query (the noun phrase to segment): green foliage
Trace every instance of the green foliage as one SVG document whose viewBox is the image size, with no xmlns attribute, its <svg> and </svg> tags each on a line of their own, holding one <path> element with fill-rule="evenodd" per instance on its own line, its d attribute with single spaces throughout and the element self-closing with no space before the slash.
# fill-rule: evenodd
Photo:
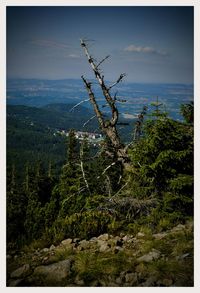
<svg viewBox="0 0 200 293">
<path fill-rule="evenodd" d="M 44 165 L 38 158 L 33 165 L 31 160 L 23 169 L 22 181 L 17 179 L 15 168 L 8 168 L 7 193 L 7 199 L 8 241 L 15 242 L 19 235 L 23 239 L 30 242 L 37 239 L 41 239 L 49 243 L 60 241 L 68 237 L 90 238 L 106 232 L 118 235 L 121 231 L 136 234 L 144 229 L 146 234 L 153 230 L 160 232 L 167 230 L 177 223 L 184 222 L 193 216 L 193 125 L 174 121 L 163 116 L 152 121 L 147 121 L 144 127 L 144 135 L 139 141 L 135 142 L 129 152 L 131 166 L 122 173 L 122 167 L 120 163 L 113 164 L 105 173 L 105 169 L 115 161 L 115 154 L 108 141 L 103 143 L 98 153 L 91 160 L 91 151 L 86 138 L 79 144 L 75 137 L 75 132 L 71 130 L 67 142 L 67 152 L 65 152 L 65 163 L 60 170 L 58 181 L 52 174 L 56 173 L 50 156 Z M 114 158 L 107 158 L 106 151 L 113 153 Z"/>
<path fill-rule="evenodd" d="M 194 104 L 195 103 L 191 102 L 188 104 L 182 104 L 180 110 L 180 112 L 183 116 L 186 122 L 186 123 L 193 124 L 194 118 Z"/>
<path fill-rule="evenodd" d="M 76 238 L 76 237 L 84 239 L 89 239 L 92 237 L 97 236 L 103 233 L 107 232 L 108 226 L 108 224 L 112 221 L 112 217 L 111 216 L 108 212 L 100 211 L 84 211 L 86 212 L 79 213 L 75 213 L 65 218 L 57 218 L 52 228 L 52 233 L 54 233 L 54 239 L 57 241 L 63 240 L 65 238 Z"/>
</svg>

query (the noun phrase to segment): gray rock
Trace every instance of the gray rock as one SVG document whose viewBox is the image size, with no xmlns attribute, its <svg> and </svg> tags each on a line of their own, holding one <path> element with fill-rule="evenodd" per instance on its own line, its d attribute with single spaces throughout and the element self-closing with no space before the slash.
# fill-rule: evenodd
<svg viewBox="0 0 200 293">
<path fill-rule="evenodd" d="M 73 243 L 79 243 L 80 242 L 80 238 L 74 238 L 73 241 Z"/>
<path fill-rule="evenodd" d="M 150 262 L 159 258 L 161 253 L 159 253 L 161 252 L 155 249 L 151 249 L 153 250 L 149 252 L 149 253 L 142 256 L 137 259 L 138 262 Z"/>
<path fill-rule="evenodd" d="M 153 237 L 158 240 L 160 240 L 166 237 L 167 235 L 167 233 L 156 233 L 158 234 L 153 234 Z"/>
<path fill-rule="evenodd" d="M 132 285 L 137 282 L 137 273 L 128 273 L 125 275 L 125 279 L 126 283 L 130 283 L 128 284 Z"/>
<path fill-rule="evenodd" d="M 32 277 L 37 279 L 42 280 L 43 285 L 58 285 L 65 280 L 70 275 L 71 271 L 72 259 L 68 259 L 50 265 L 44 266 L 39 266 L 35 269 L 33 274 Z"/>
<path fill-rule="evenodd" d="M 105 252 L 110 250 L 110 247 L 106 242 L 104 243 L 99 247 L 99 251 L 101 252 Z"/>
<path fill-rule="evenodd" d="M 185 225 L 179 224 L 170 231 L 174 232 L 178 232 L 181 231 L 185 229 Z"/>
<path fill-rule="evenodd" d="M 89 241 L 85 240 L 83 240 L 79 242 L 79 246 L 78 247 L 79 249 L 77 250 L 82 250 L 87 249 L 91 246 L 90 245 Z"/>
<path fill-rule="evenodd" d="M 172 285 L 173 284 L 173 280 L 169 279 L 165 279 L 161 280 L 158 280 L 157 283 L 158 286 L 163 286 L 168 287 Z"/>
<path fill-rule="evenodd" d="M 133 239 L 133 236 L 131 235 L 126 235 L 121 239 L 125 242 L 127 242 Z"/>
<path fill-rule="evenodd" d="M 150 287 L 155 286 L 157 279 L 155 276 L 152 276 L 150 277 L 144 282 L 139 286 L 143 287 Z"/>
<path fill-rule="evenodd" d="M 64 246 L 68 246 L 72 244 L 72 239 L 70 238 L 64 240 L 60 243 Z"/>
<path fill-rule="evenodd" d="M 76 276 L 75 280 L 74 281 L 75 284 L 80 286 L 84 286 L 85 282 L 84 284 L 84 280 L 80 279 L 79 276 Z"/>
<path fill-rule="evenodd" d="M 117 246 L 114 248 L 114 252 L 115 254 L 119 252 L 124 250 L 125 249 L 119 246 Z"/>
<path fill-rule="evenodd" d="M 52 244 L 49 249 L 51 251 L 55 249 L 56 247 Z"/>
<path fill-rule="evenodd" d="M 88 241 L 93 242 L 97 242 L 98 241 L 97 237 L 93 237 Z"/>
<path fill-rule="evenodd" d="M 21 267 L 12 272 L 10 275 L 11 278 L 16 279 L 23 278 L 27 276 L 31 273 L 30 265 L 28 264 L 26 264 Z"/>
<path fill-rule="evenodd" d="M 44 253 L 49 252 L 49 249 L 48 248 L 44 248 L 43 247 L 42 252 L 46 252 Z"/>
<path fill-rule="evenodd" d="M 137 235 L 138 238 L 142 238 L 146 235 L 144 233 L 140 232 L 138 232 Z"/>
<path fill-rule="evenodd" d="M 108 238 L 110 238 L 108 234 L 103 234 L 99 236 L 98 239 L 101 240 L 106 241 L 110 239 Z"/>
<path fill-rule="evenodd" d="M 124 278 L 122 277 L 118 277 L 119 278 L 116 278 L 115 282 L 117 283 L 115 284 L 122 285 L 124 282 Z"/>
<path fill-rule="evenodd" d="M 189 256 L 190 254 L 191 253 L 187 253 L 180 256 L 178 256 L 177 255 L 176 260 L 182 260 Z"/>
<path fill-rule="evenodd" d="M 22 279 L 18 279 L 14 280 L 10 280 L 8 286 L 9 287 L 15 287 L 19 285 L 20 285 L 20 283 L 24 280 Z"/>
</svg>

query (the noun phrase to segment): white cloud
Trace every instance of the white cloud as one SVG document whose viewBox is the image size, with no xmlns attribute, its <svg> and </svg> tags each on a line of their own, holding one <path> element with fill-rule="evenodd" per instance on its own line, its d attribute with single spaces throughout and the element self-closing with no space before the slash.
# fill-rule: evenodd
<svg viewBox="0 0 200 293">
<path fill-rule="evenodd" d="M 131 52 L 146 53 L 151 53 L 159 55 L 165 56 L 168 54 L 164 51 L 160 51 L 152 47 L 145 46 L 147 47 L 141 46 L 137 46 L 133 44 L 132 44 L 127 47 L 123 49 L 126 51 Z"/>
<path fill-rule="evenodd" d="M 32 39 L 31 44 L 33 44 L 37 46 L 48 47 L 55 48 L 64 49 L 68 49 L 69 47 L 66 43 L 58 42 L 50 40 L 40 39 L 35 39 L 37 40 L 33 40 Z"/>
</svg>

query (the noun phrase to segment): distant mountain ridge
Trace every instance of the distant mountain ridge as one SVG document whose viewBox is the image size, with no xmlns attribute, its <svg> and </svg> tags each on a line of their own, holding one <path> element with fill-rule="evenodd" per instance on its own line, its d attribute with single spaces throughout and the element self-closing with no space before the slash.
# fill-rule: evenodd
<svg viewBox="0 0 200 293">
<path fill-rule="evenodd" d="M 27 123 L 28 124 L 36 124 L 46 128 L 48 127 L 54 129 L 64 129 L 68 130 L 72 128 L 79 130 L 84 130 L 83 124 L 94 114 L 90 110 L 80 105 L 72 111 L 69 111 L 73 108 L 74 104 L 60 104 L 56 104 L 46 105 L 42 108 L 32 107 L 21 105 L 7 105 L 7 114 L 8 128 L 9 126 L 9 121 L 14 118 Z M 97 120 L 94 119 L 92 124 L 88 124 L 86 130 L 93 130 L 98 127 Z"/>
<path fill-rule="evenodd" d="M 182 120 L 179 109 L 181 104 L 187 103 L 193 100 L 193 84 L 144 84 L 125 82 L 125 81 L 115 86 L 111 92 L 114 95 L 117 91 L 117 97 L 126 100 L 126 103 L 117 103 L 119 111 L 125 117 L 124 115 L 130 115 L 135 116 L 140 113 L 144 105 L 148 107 L 150 112 L 152 109 L 151 103 L 156 101 L 157 96 L 162 104 L 164 111 L 168 112 L 170 117 L 177 120 Z M 48 80 L 30 79 L 7 79 L 7 104 L 12 105 L 25 105 L 35 107 L 42 107 L 51 104 L 76 104 L 88 98 L 88 95 L 81 79 Z M 105 101 L 99 88 L 97 82 L 92 79 L 90 79 L 94 93 L 98 100 L 100 107 L 105 105 Z M 83 104 L 87 109 L 92 109 L 90 102 L 89 101 Z M 103 109 L 106 114 L 108 108 L 106 107 Z M 109 86 L 110 82 L 105 81 Z"/>
</svg>

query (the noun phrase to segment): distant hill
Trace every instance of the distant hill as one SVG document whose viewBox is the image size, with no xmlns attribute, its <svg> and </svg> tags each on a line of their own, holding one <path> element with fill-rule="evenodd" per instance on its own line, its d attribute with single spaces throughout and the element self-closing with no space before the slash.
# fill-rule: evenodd
<svg viewBox="0 0 200 293">
<path fill-rule="evenodd" d="M 47 105 L 41 108 L 33 107 L 18 105 L 12 106 L 14 105 L 8 105 L 7 108 L 8 125 L 9 127 L 9 122 L 12 118 L 19 119 L 19 121 L 26 123 L 28 125 L 33 125 L 35 124 L 42 127 L 53 129 L 64 129 L 68 130 L 72 128 L 79 130 L 94 131 L 98 126 L 98 122 L 94 119 L 92 124 L 88 124 L 84 129 L 83 124 L 85 122 L 94 115 L 90 110 L 84 107 L 80 106 L 76 108 L 72 111 L 70 111 L 75 104 L 50 104 L 52 105 Z"/>
<path fill-rule="evenodd" d="M 100 132 L 97 120 L 94 119 L 83 128 L 83 124 L 95 114 L 89 109 L 80 105 L 71 111 L 74 105 L 75 104 L 61 104 L 58 103 L 46 105 L 40 108 L 21 105 L 7 105 L 7 166 L 16 165 L 16 169 L 22 174 L 24 171 L 24 164 L 29 161 L 34 164 L 37 160 L 41 160 L 45 165 L 47 169 L 49 162 L 51 160 L 58 172 L 64 162 L 66 154 L 66 138 L 56 134 L 58 129 L 59 130 L 63 129 L 68 131 L 71 129 L 93 132 L 93 131 Z M 130 122 L 130 125 L 125 127 L 119 125 L 119 132 L 124 141 L 130 141 L 133 127 L 133 123 L 132 120 L 123 119 L 123 121 Z"/>
<path fill-rule="evenodd" d="M 34 165 L 37 160 L 41 160 L 47 169 L 50 160 L 58 173 L 60 168 L 63 164 L 66 156 L 66 138 L 56 134 L 56 130 L 63 129 L 68 130 L 72 128 L 78 130 L 93 131 L 98 128 L 98 123 L 94 120 L 91 124 L 84 128 L 83 125 L 93 114 L 90 110 L 81 106 L 70 112 L 70 110 L 75 104 L 69 104 L 65 105 L 61 104 L 52 104 L 41 108 L 18 105 L 14 106 L 12 105 L 7 105 L 7 166 L 10 167 L 13 163 L 21 176 L 24 171 L 24 167 L 27 161 Z"/>
</svg>

